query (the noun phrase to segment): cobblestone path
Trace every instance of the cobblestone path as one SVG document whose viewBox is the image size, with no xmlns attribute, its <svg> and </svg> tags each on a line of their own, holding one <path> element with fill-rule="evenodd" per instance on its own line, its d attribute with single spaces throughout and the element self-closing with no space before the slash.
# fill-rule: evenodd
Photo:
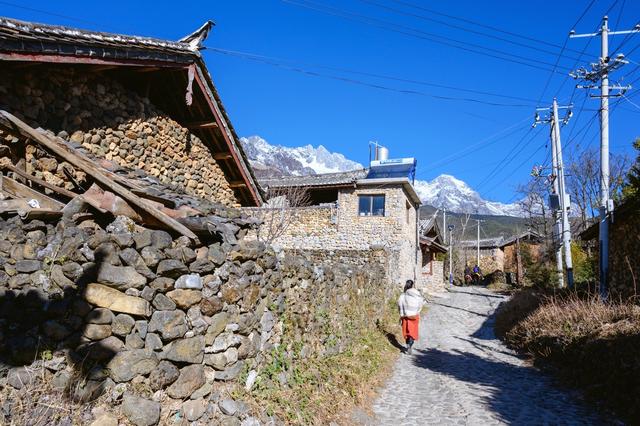
<svg viewBox="0 0 640 426">
<path fill-rule="evenodd" d="M 488 425 L 503 424 L 526 425 L 567 425 L 608 424 L 580 400 L 577 394 L 557 386 L 549 376 L 530 366 L 495 338 L 493 331 L 493 312 L 504 298 L 483 288 L 465 287 L 455 289 L 433 300 L 428 306 L 428 312 L 422 317 L 419 340 L 414 346 L 414 355 L 402 355 L 385 387 L 374 404 L 375 419 L 373 424 L 386 425 Z"/>
</svg>

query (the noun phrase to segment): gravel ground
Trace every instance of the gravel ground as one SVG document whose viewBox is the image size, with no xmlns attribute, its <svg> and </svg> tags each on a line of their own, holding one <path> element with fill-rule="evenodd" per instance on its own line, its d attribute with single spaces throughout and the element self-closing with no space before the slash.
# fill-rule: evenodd
<svg viewBox="0 0 640 426">
<path fill-rule="evenodd" d="M 592 408 L 585 404 L 577 393 L 561 387 L 549 376 L 530 365 L 496 338 L 493 331 L 493 313 L 504 297 L 483 288 L 465 287 L 454 289 L 434 299 L 420 322 L 420 340 L 414 346 L 413 355 L 402 355 L 385 387 L 374 404 L 375 420 L 369 419 L 368 423 L 379 425 L 489 425 L 504 424 L 527 425 L 575 425 L 606 424 L 612 422 L 599 416 Z"/>
</svg>

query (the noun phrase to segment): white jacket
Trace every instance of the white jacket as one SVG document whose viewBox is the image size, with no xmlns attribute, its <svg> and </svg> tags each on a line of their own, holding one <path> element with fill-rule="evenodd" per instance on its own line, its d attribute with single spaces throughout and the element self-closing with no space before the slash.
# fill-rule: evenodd
<svg viewBox="0 0 640 426">
<path fill-rule="evenodd" d="M 412 288 L 401 294 L 398 300 L 398 305 L 401 318 L 402 317 L 413 316 L 419 314 L 425 302 L 425 300 L 417 289 Z"/>
</svg>

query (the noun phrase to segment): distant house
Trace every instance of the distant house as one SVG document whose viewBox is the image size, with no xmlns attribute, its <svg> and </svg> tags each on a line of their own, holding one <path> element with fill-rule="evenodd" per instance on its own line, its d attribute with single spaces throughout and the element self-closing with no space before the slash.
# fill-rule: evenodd
<svg viewBox="0 0 640 426">
<path fill-rule="evenodd" d="M 420 286 L 428 290 L 442 288 L 444 284 L 444 263 L 441 256 L 447 253 L 448 247 L 444 245 L 443 235 L 440 230 L 436 219 L 438 212 L 437 210 L 432 217 L 428 219 L 420 220 L 419 226 L 420 246 L 422 257 L 421 274 L 419 282 Z M 438 257 L 441 257 L 439 261 Z"/>
<path fill-rule="evenodd" d="M 529 230 L 507 238 L 502 237 L 483 239 L 479 239 L 480 257 L 480 267 L 485 274 L 500 271 L 507 274 L 507 279 L 516 282 L 521 282 L 524 275 L 524 260 L 527 258 L 532 261 L 539 258 L 543 241 L 543 237 L 535 231 Z M 478 240 L 466 240 L 460 242 L 463 252 L 463 261 L 471 267 L 475 265 L 477 260 Z"/>
<path fill-rule="evenodd" d="M 640 284 L 640 243 L 640 200 L 630 200 L 616 207 L 611 217 L 609 232 L 609 263 L 608 267 L 610 288 L 612 295 L 623 297 L 636 296 L 639 290 Z M 582 240 L 599 242 L 599 223 L 595 223 L 579 235 Z"/>
<path fill-rule="evenodd" d="M 415 169 L 415 163 L 411 162 L 390 172 L 383 165 L 349 172 L 306 176 L 286 177 L 260 181 L 268 195 L 286 197 L 287 192 L 303 190 L 307 197 L 307 206 L 296 208 L 296 216 L 285 232 L 274 240 L 274 245 L 286 250 L 314 252 L 320 256 L 332 258 L 350 258 L 352 262 L 382 262 L 391 282 L 400 283 L 407 279 L 416 280 L 420 276 L 422 263 L 418 232 L 418 210 L 421 202 L 412 184 L 412 173 Z M 399 160 L 388 160 L 397 165 Z M 376 256 L 376 260 L 371 260 L 372 255 Z"/>
</svg>

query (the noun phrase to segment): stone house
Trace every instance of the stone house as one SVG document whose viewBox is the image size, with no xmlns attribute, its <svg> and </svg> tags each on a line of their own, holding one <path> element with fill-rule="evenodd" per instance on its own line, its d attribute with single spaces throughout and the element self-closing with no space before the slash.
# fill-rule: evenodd
<svg viewBox="0 0 640 426">
<path fill-rule="evenodd" d="M 303 189 L 307 198 L 307 206 L 290 208 L 295 211 L 295 216 L 285 231 L 273 241 L 274 245 L 289 251 L 310 251 L 328 256 L 350 256 L 357 264 L 357 258 L 369 258 L 368 252 L 381 250 L 386 254 L 379 257 L 391 282 L 400 284 L 409 279 L 417 280 L 421 275 L 421 254 L 418 233 L 418 211 L 420 200 L 408 176 L 377 177 L 373 168 L 348 172 L 307 176 L 296 176 L 265 180 L 261 182 L 268 194 L 286 194 L 288 190 Z"/>
<path fill-rule="evenodd" d="M 262 196 L 246 157 L 199 50 L 213 24 L 209 21 L 198 30 L 178 41 L 161 40 L 145 37 L 111 34 L 65 27 L 26 22 L 0 17 L 0 110 L 5 110 L 34 128 L 40 127 L 86 151 L 87 155 L 102 161 L 102 166 L 113 171 L 124 168 L 158 182 L 178 193 L 194 196 L 215 203 L 230 206 L 259 206 L 262 202 Z M 84 177 L 76 174 L 72 178 L 55 164 L 38 162 L 37 152 L 27 150 L 20 166 L 49 183 L 69 189 L 83 185 Z"/>
<path fill-rule="evenodd" d="M 420 220 L 419 230 L 420 242 L 420 246 L 422 257 L 421 274 L 418 282 L 420 287 L 426 290 L 435 290 L 443 288 L 445 283 L 444 276 L 444 266 L 443 255 L 448 252 L 448 247 L 444 243 L 436 218 L 438 212 L 436 212 L 430 219 Z"/>
<path fill-rule="evenodd" d="M 609 232 L 609 263 L 608 267 L 610 292 L 613 296 L 626 298 L 637 295 L 640 281 L 640 254 L 640 206 L 640 201 L 631 199 L 616 207 L 611 217 Z M 595 223 L 579 235 L 583 241 L 599 241 L 599 223 Z M 595 273 L 599 273 L 598 268 Z"/>
<path fill-rule="evenodd" d="M 479 239 L 480 255 L 480 267 L 485 275 L 497 271 L 503 272 L 509 276 L 513 277 L 514 282 L 520 282 L 524 274 L 524 269 L 523 262 L 525 258 L 534 261 L 539 258 L 543 241 L 542 236 L 531 230 L 529 230 L 507 238 L 503 237 Z M 472 267 L 476 264 L 478 240 L 465 240 L 460 242 L 463 258 L 463 262 Z"/>
</svg>

